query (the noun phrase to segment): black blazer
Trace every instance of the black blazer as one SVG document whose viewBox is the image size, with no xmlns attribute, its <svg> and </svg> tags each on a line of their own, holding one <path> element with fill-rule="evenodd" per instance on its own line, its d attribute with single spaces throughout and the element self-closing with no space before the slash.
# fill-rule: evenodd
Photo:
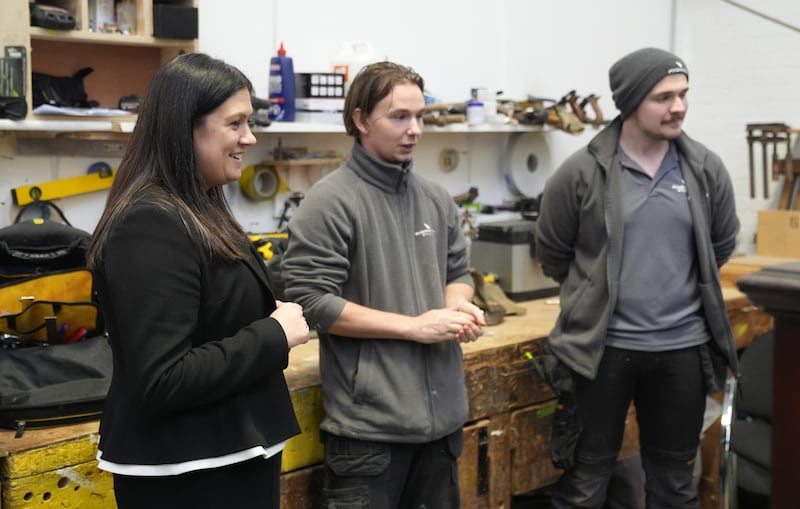
<svg viewBox="0 0 800 509">
<path fill-rule="evenodd" d="M 95 274 L 96 288 L 110 337 L 115 367 L 100 427 L 100 449 L 104 460 L 125 464 L 165 464 L 224 455 L 259 445 L 268 447 L 299 433 L 283 371 L 288 365 L 288 344 L 281 325 L 268 316 L 276 307 L 269 287 L 264 264 L 254 249 L 252 258 L 232 263 L 212 260 L 191 239 L 176 210 L 166 211 L 152 205 L 140 204 L 131 207 L 111 230 Z"/>
</svg>

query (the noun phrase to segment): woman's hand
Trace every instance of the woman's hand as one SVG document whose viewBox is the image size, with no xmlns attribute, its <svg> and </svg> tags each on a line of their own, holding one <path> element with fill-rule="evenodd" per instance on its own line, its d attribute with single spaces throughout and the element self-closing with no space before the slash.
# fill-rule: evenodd
<svg viewBox="0 0 800 509">
<path fill-rule="evenodd" d="M 290 349 L 298 345 L 305 343 L 309 340 L 309 327 L 303 314 L 303 309 L 299 304 L 291 302 L 285 302 L 276 300 L 276 309 L 270 316 L 279 322 L 283 329 Z"/>
</svg>

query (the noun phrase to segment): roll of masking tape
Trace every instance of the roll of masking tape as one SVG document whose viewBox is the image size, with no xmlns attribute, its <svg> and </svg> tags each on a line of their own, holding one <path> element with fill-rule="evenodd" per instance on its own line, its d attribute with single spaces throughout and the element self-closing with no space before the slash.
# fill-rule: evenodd
<svg viewBox="0 0 800 509">
<path fill-rule="evenodd" d="M 501 165 L 508 188 L 517 196 L 532 198 L 536 198 L 543 190 L 546 182 L 553 172 L 554 166 L 550 156 L 550 150 L 548 145 L 541 133 L 533 132 L 526 133 L 515 133 L 511 135 L 502 157 Z"/>
<path fill-rule="evenodd" d="M 273 167 L 261 165 L 252 165 L 242 169 L 242 175 L 239 181 L 240 188 L 245 197 L 257 201 L 264 201 L 271 200 L 277 193 L 280 183 L 280 179 Z"/>
</svg>

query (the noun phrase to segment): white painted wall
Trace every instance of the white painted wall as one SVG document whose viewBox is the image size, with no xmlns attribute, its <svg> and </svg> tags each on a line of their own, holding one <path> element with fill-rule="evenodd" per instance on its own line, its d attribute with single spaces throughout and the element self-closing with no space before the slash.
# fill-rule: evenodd
<svg viewBox="0 0 800 509">
<path fill-rule="evenodd" d="M 722 0 L 680 0 L 677 19 L 676 51 L 683 55 L 690 69 L 690 108 L 685 128 L 687 133 L 704 142 L 721 156 L 731 174 L 737 199 L 737 209 L 742 225 L 738 246 L 741 252 L 753 252 L 758 210 L 776 208 L 781 181 L 770 182 L 770 199 L 764 199 L 762 194 L 760 147 L 755 148 L 757 177 L 756 198 L 750 198 L 748 147 L 746 140 L 746 123 L 783 122 L 795 128 L 800 126 L 800 31 L 800 3 L 795 0 L 740 0 L 736 2 L 793 26 L 794 30 L 755 15 Z"/>
<path fill-rule="evenodd" d="M 298 72 L 329 71 L 340 41 L 371 40 L 378 56 L 412 66 L 425 77 L 427 88 L 444 101 L 464 101 L 472 87 L 481 86 L 504 91 L 506 97 L 517 99 L 530 95 L 557 98 L 574 88 L 579 95 L 598 94 L 607 117 L 615 114 L 607 80 L 607 70 L 618 57 L 643 45 L 675 50 L 688 64 L 691 75 L 690 109 L 686 124 L 687 132 L 719 153 L 732 173 L 743 228 L 738 250 L 752 253 L 757 210 L 774 207 L 774 200 L 749 199 L 746 123 L 779 121 L 800 128 L 800 57 L 797 52 L 799 32 L 756 16 L 723 0 L 510 0 L 449 2 L 409 0 L 400 4 L 370 0 L 331 2 L 319 0 L 200 0 L 200 50 L 239 66 L 253 81 L 258 95 L 267 96 L 268 60 L 283 40 Z M 453 195 L 477 185 L 482 203 L 498 204 L 510 196 L 503 183 L 500 161 L 508 136 L 501 134 L 447 134 L 427 132 L 415 158 L 415 170 L 441 181 Z M 17 209 L 11 205 L 9 189 L 20 185 L 82 174 L 95 159 L 60 156 L 20 156 L 0 161 L 0 225 L 14 218 Z M 233 210 L 241 222 L 251 231 L 265 231 L 275 227 L 276 204 L 247 202 L 232 184 L 228 193 Z M 106 194 L 99 192 L 59 201 L 74 224 L 93 230 Z M 303 145 L 313 149 L 335 149 L 346 154 L 352 140 L 340 134 L 281 135 L 283 145 Z M 579 137 L 558 131 L 544 134 L 554 166 L 591 138 L 595 131 L 590 127 Z M 787 23 L 800 26 L 800 3 L 795 0 L 738 0 Z M 246 155 L 248 164 L 267 158 L 280 136 L 269 132 L 258 135 L 259 144 Z M 439 171 L 436 162 L 441 147 L 452 147 L 461 153 L 461 165 L 450 174 Z M 774 198 L 779 183 L 772 183 Z"/>
</svg>

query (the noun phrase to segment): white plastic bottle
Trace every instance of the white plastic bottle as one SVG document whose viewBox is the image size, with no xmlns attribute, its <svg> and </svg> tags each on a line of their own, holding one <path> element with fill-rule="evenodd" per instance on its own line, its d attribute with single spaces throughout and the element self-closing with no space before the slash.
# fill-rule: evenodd
<svg viewBox="0 0 800 509">
<path fill-rule="evenodd" d="M 377 61 L 375 52 L 372 43 L 368 41 L 359 41 L 355 42 L 347 41 L 342 41 L 332 62 L 333 66 L 333 72 L 339 73 L 345 75 L 345 91 L 349 90 L 349 85 L 361 69 L 361 68 L 370 63 Z"/>
</svg>

